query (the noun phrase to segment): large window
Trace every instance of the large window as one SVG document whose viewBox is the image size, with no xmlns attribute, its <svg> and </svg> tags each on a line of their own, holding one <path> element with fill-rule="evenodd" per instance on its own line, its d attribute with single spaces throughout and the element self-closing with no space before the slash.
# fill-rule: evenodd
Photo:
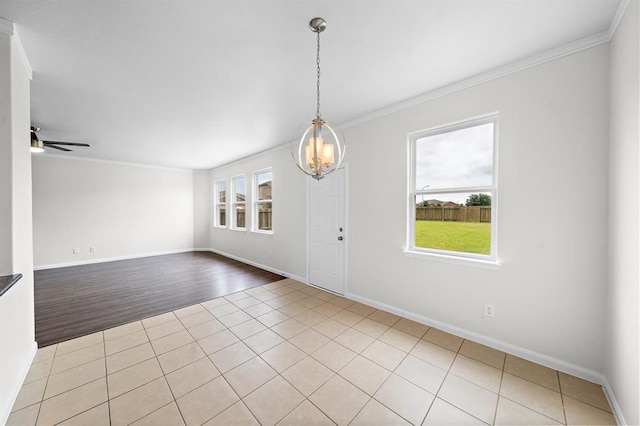
<svg viewBox="0 0 640 426">
<path fill-rule="evenodd" d="M 232 178 L 232 198 L 231 202 L 232 216 L 232 220 L 231 227 L 235 229 L 246 229 L 245 221 L 246 211 L 246 184 L 244 176 L 237 176 Z"/>
<path fill-rule="evenodd" d="M 411 251 L 436 253 L 490 260 L 496 260 L 496 206 L 497 202 L 496 179 L 496 165 L 497 115 L 487 117 L 414 134 L 410 136 L 411 152 L 411 179 L 409 247 Z"/>
<path fill-rule="evenodd" d="M 254 183 L 253 196 L 254 200 L 253 219 L 254 223 L 252 228 L 257 231 L 272 232 L 272 198 L 273 182 L 271 169 L 254 172 Z"/>
<path fill-rule="evenodd" d="M 214 207 L 215 211 L 214 226 L 223 227 L 227 226 L 226 214 L 227 208 L 226 200 L 227 188 L 227 180 L 217 180 L 214 185 L 215 189 L 214 200 Z"/>
</svg>

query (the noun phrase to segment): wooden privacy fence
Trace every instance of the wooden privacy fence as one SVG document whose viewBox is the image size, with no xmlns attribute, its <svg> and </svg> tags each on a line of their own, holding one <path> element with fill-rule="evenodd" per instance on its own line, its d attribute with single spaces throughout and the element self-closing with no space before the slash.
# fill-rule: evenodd
<svg viewBox="0 0 640 426">
<path fill-rule="evenodd" d="M 263 230 L 272 230 L 272 209 L 260 209 L 258 212 L 258 229 Z M 245 218 L 246 216 L 246 212 L 242 210 L 236 210 L 236 227 L 242 228 L 246 228 Z M 223 212 L 221 215 L 221 222 L 226 223 L 225 213 Z"/>
<path fill-rule="evenodd" d="M 465 222 L 491 222 L 491 206 L 466 206 L 447 208 L 439 206 L 432 207 L 416 207 L 416 220 L 450 221 Z"/>
<path fill-rule="evenodd" d="M 265 230 L 272 230 L 272 209 L 260 209 L 258 213 L 258 229 Z"/>
</svg>

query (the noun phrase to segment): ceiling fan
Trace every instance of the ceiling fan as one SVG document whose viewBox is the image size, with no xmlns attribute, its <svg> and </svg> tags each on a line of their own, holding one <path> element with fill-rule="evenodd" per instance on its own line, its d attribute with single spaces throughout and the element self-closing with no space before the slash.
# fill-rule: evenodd
<svg viewBox="0 0 640 426">
<path fill-rule="evenodd" d="M 31 126 L 31 152 L 38 153 L 44 152 L 44 147 L 55 149 L 66 152 L 71 152 L 71 149 L 64 148 L 57 145 L 69 146 L 73 146 L 90 147 L 90 145 L 85 143 L 58 142 L 54 141 L 42 141 L 38 139 L 36 133 L 40 131 L 40 128 Z"/>
</svg>

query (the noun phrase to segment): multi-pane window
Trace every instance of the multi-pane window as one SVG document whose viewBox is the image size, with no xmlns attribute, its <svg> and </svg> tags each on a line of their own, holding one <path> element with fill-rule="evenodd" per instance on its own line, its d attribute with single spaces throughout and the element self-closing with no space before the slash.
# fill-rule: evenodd
<svg viewBox="0 0 640 426">
<path fill-rule="evenodd" d="M 239 229 L 245 229 L 246 227 L 245 223 L 246 209 L 246 182 L 244 176 L 232 177 L 232 197 L 231 201 L 232 205 L 231 207 L 232 213 L 232 228 Z"/>
<path fill-rule="evenodd" d="M 219 180 L 215 182 L 215 193 L 214 197 L 215 213 L 214 225 L 220 227 L 226 227 L 227 225 L 226 213 L 227 209 L 226 195 L 227 193 L 227 180 Z"/>
<path fill-rule="evenodd" d="M 254 172 L 254 188 L 253 192 L 254 196 L 254 207 L 253 216 L 254 224 L 253 229 L 259 231 L 272 231 L 272 197 L 273 181 L 271 169 Z"/>
<path fill-rule="evenodd" d="M 496 260 L 496 165 L 497 115 L 487 117 L 411 135 L 411 181 L 409 246 L 411 250 L 448 254 L 492 260 Z"/>
</svg>

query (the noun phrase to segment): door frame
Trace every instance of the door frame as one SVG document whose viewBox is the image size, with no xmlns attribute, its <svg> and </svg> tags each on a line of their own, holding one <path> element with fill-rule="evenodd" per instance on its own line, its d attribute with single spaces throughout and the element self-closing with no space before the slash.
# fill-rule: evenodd
<svg viewBox="0 0 640 426">
<path fill-rule="evenodd" d="M 343 162 L 338 168 L 344 172 L 343 205 L 344 215 L 343 266 L 342 289 L 342 294 L 334 293 L 344 297 L 347 293 L 348 271 L 348 257 L 349 235 L 349 227 L 348 220 L 349 216 L 348 199 L 349 177 L 348 168 L 348 162 Z M 316 286 L 310 282 L 310 217 L 311 213 L 310 204 L 310 185 L 313 179 L 308 175 L 306 183 L 306 266 L 305 271 L 307 284 L 320 289 L 333 293 L 332 291 Z"/>
</svg>

